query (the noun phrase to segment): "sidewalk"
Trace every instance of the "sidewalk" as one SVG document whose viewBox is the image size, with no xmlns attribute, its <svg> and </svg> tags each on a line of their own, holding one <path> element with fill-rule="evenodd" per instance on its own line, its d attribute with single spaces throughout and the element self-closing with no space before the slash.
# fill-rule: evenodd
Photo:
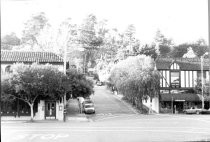
<svg viewBox="0 0 210 142">
<path fill-rule="evenodd" d="M 28 121 L 32 118 L 29 116 L 23 116 L 19 117 L 9 116 L 1 116 L 1 123 L 23 123 Z"/>
<path fill-rule="evenodd" d="M 78 101 L 77 99 L 70 99 L 67 103 L 67 113 L 66 120 L 69 121 L 77 121 L 81 122 L 81 121 L 86 122 L 90 121 L 87 119 L 85 114 L 84 113 L 80 113 L 80 111 Z"/>
<path fill-rule="evenodd" d="M 80 113 L 79 111 L 79 107 L 77 99 L 70 99 L 67 103 L 67 113 L 66 120 L 67 124 L 69 122 L 89 122 L 89 120 L 87 119 L 85 114 L 84 113 Z M 30 123 L 30 121 L 31 117 L 29 116 L 22 116 L 18 117 L 10 116 L 1 116 L 1 123 Z M 36 120 L 34 117 L 34 122 L 32 123 L 51 123 L 64 122 L 62 121 L 58 121 L 57 119 L 41 120 Z"/>
</svg>

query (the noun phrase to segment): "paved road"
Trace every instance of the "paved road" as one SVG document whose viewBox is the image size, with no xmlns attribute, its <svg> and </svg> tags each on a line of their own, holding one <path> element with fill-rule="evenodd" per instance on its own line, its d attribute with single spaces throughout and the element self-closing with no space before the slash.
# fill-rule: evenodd
<svg viewBox="0 0 210 142">
<path fill-rule="evenodd" d="M 189 115 L 135 115 L 135 117 L 123 117 L 107 119 L 102 121 L 88 122 L 71 122 L 65 123 L 61 122 L 47 123 L 25 123 L 3 124 L 1 126 L 1 134 L 2 142 L 66 142 L 85 142 L 83 141 L 92 142 L 111 142 L 109 141 L 119 142 L 156 141 L 162 142 L 163 141 L 210 141 L 210 121 L 209 116 L 193 115 L 187 116 Z"/>
<path fill-rule="evenodd" d="M 96 87 L 95 94 L 92 99 L 95 101 L 96 113 L 95 115 L 88 115 L 89 119 L 94 121 L 79 121 L 55 122 L 57 121 L 52 122 L 28 123 L 1 123 L 1 137 L 2 142 L 76 142 L 120 142 L 137 142 L 141 141 L 145 142 L 150 141 L 156 141 L 160 142 L 165 141 L 210 141 L 210 115 L 147 115 L 137 114 L 128 106 L 123 103 L 117 99 L 108 91 L 103 87 Z"/>
<path fill-rule="evenodd" d="M 131 107 L 125 103 L 124 103 L 121 101 L 113 94 L 108 90 L 107 90 L 105 86 L 95 86 L 95 94 L 92 96 L 91 97 L 94 102 L 96 111 L 95 115 L 85 115 L 90 119 L 91 119 L 95 121 L 103 119 L 105 119 L 108 117 L 128 116 L 127 115 L 129 116 L 134 115 L 136 114 L 135 110 L 131 109 L 133 108 Z"/>
</svg>

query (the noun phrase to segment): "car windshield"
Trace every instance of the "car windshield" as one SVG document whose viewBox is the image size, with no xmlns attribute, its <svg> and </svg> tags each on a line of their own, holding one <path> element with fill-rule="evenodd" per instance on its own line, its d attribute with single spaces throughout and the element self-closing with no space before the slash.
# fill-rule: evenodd
<svg viewBox="0 0 210 142">
<path fill-rule="evenodd" d="M 92 101 L 91 100 L 88 100 L 84 101 L 84 103 L 92 103 Z"/>
<path fill-rule="evenodd" d="M 92 105 L 85 105 L 85 108 L 92 108 L 94 106 Z"/>
</svg>

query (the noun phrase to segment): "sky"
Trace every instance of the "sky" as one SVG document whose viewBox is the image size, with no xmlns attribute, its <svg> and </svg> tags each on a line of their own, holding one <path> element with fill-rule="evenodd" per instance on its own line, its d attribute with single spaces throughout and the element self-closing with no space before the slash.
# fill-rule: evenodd
<svg viewBox="0 0 210 142">
<path fill-rule="evenodd" d="M 44 12 L 49 20 L 50 24 L 55 27 L 59 25 L 66 18 L 70 17 L 74 23 L 81 24 L 82 20 L 89 14 L 93 14 L 97 16 L 98 21 L 105 19 L 108 20 L 108 28 L 116 28 L 120 31 L 123 32 L 129 24 L 133 24 L 136 28 L 136 37 L 143 43 L 150 44 L 154 39 L 156 31 L 159 30 L 168 38 L 172 38 L 176 45 L 187 42 L 194 42 L 201 38 L 202 38 L 208 41 L 208 7 L 207 0 L 1 0 L 1 36 L 14 32 L 20 37 L 25 23 L 31 16 L 31 15 L 40 12 Z"/>
</svg>

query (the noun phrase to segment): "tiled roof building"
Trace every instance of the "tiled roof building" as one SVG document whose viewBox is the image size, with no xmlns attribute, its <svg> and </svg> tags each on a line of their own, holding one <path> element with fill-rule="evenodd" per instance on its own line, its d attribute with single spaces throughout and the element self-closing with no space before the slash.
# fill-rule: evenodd
<svg viewBox="0 0 210 142">
<path fill-rule="evenodd" d="M 29 62 L 33 63 L 31 62 L 46 63 L 63 63 L 63 59 L 59 56 L 54 53 L 50 52 L 41 52 L 25 51 L 12 51 L 2 50 L 1 53 L 1 63 L 6 62 Z"/>
</svg>

